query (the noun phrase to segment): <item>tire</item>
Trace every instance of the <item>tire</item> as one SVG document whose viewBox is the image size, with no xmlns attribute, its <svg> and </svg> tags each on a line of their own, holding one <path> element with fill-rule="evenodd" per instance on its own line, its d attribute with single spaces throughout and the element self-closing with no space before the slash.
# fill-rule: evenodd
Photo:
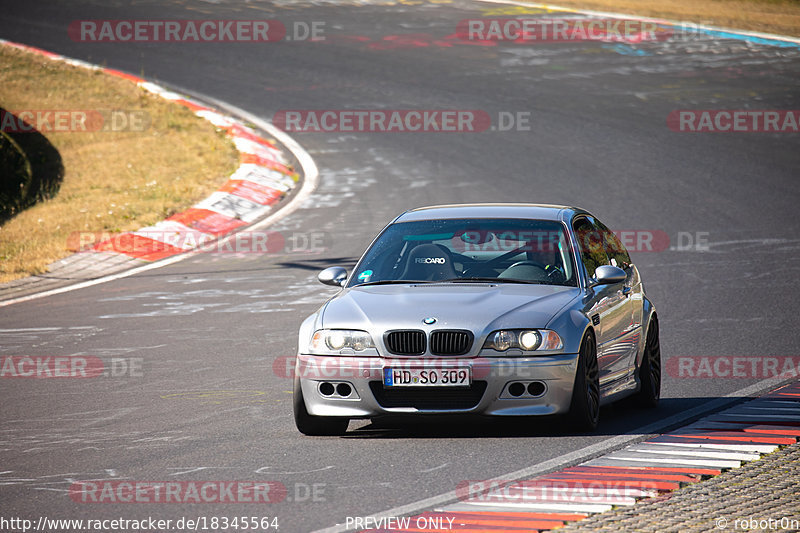
<svg viewBox="0 0 800 533">
<path fill-rule="evenodd" d="M 293 396 L 293 404 L 294 418 L 297 429 L 305 435 L 312 436 L 339 436 L 345 434 L 348 426 L 349 418 L 333 417 L 323 417 L 310 415 L 307 410 L 300 385 L 300 381 L 297 377 L 294 381 Z"/>
<path fill-rule="evenodd" d="M 655 315 L 651 318 L 648 329 L 642 363 L 639 369 L 639 375 L 640 389 L 637 395 L 637 404 L 646 407 L 653 408 L 657 406 L 660 398 L 661 378 L 661 358 L 658 320 Z"/>
<path fill-rule="evenodd" d="M 568 416 L 571 426 L 576 430 L 590 432 L 595 430 L 599 422 L 599 377 L 595 339 L 592 333 L 587 333 L 581 343 L 570 408 Z"/>
</svg>

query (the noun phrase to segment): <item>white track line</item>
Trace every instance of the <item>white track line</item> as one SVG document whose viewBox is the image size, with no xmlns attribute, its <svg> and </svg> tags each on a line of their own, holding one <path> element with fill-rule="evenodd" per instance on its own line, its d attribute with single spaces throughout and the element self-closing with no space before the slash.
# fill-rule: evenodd
<svg viewBox="0 0 800 533">
<path fill-rule="evenodd" d="M 771 453 L 781 446 L 775 444 L 763 445 L 765 444 L 755 444 L 751 445 L 743 444 L 728 444 L 706 443 L 666 442 L 648 442 L 647 445 L 658 446 L 677 447 L 694 449 L 711 450 L 727 450 L 747 452 L 753 452 L 761 454 Z"/>
<path fill-rule="evenodd" d="M 679 450 L 673 449 L 660 449 L 663 447 L 652 447 L 643 445 L 626 448 L 625 452 L 635 453 L 639 452 L 649 454 L 664 455 L 680 457 L 691 457 L 717 459 L 725 459 L 741 461 L 750 461 L 759 459 L 762 455 L 755 453 L 748 453 L 728 451 L 700 451 L 696 448 Z"/>
<path fill-rule="evenodd" d="M 704 467 L 725 468 L 737 468 L 741 466 L 741 461 L 706 459 L 665 458 L 657 457 L 647 457 L 643 455 L 636 456 L 630 455 L 612 455 L 606 457 L 598 458 L 596 463 L 592 462 L 586 463 L 590 465 L 594 464 L 599 466 L 607 461 L 615 461 L 627 464 L 630 466 L 635 466 L 639 463 L 660 464 L 675 466 Z"/>
<path fill-rule="evenodd" d="M 599 513 L 612 509 L 613 505 L 607 504 L 591 504 L 569 503 L 536 503 L 514 502 L 497 502 L 493 503 L 485 502 L 469 502 L 468 505 L 479 507 L 501 507 L 511 511 L 521 512 L 542 510 L 568 512 L 580 512 Z M 395 515 L 381 515 L 384 516 L 397 516 Z"/>
</svg>

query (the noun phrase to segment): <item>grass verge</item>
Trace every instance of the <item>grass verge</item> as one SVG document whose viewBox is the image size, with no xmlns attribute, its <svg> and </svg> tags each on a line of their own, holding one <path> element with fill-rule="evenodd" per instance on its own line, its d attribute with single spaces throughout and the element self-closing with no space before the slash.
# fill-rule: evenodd
<svg viewBox="0 0 800 533">
<path fill-rule="evenodd" d="M 607 0 L 554 0 L 550 2 L 529 2 L 533 4 L 542 4 L 591 10 L 646 16 L 722 27 L 800 37 L 800 1 L 796 0 Z M 512 6 L 495 6 L 499 9 Z"/>
<path fill-rule="evenodd" d="M 41 131 L 59 154 L 63 164 L 63 177 L 55 195 L 24 210 L 0 225 L 0 282 L 45 272 L 47 264 L 70 254 L 68 243 L 79 232 L 117 232 L 134 230 L 154 223 L 187 208 L 218 188 L 238 166 L 238 155 L 231 141 L 219 130 L 187 109 L 146 92 L 129 81 L 55 61 L 9 47 L 0 46 L 0 107 L 18 115 L 23 111 L 63 111 L 87 113 L 86 130 L 93 130 L 98 116 L 117 119 L 113 130 L 85 131 L 79 126 L 71 128 L 78 131 Z M 17 139 L 25 139 L 25 133 L 17 133 Z"/>
</svg>

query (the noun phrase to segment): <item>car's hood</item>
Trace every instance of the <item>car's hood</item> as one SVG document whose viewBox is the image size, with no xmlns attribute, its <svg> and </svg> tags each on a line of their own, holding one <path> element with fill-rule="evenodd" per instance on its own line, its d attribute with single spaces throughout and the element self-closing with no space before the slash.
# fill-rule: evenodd
<svg viewBox="0 0 800 533">
<path fill-rule="evenodd" d="M 565 305 L 578 296 L 578 288 L 546 285 L 520 284 L 458 283 L 383 285 L 351 288 L 345 290 L 326 305 L 322 311 L 322 327 L 363 329 L 376 334 L 392 329 L 468 329 L 477 334 L 489 328 L 528 328 L 544 327 Z M 437 321 L 431 325 L 424 324 L 422 319 L 433 317 Z"/>
</svg>

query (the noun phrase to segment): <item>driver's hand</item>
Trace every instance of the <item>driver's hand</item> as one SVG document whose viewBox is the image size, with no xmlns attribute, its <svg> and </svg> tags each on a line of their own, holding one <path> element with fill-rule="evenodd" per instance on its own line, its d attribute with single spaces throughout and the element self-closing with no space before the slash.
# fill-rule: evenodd
<svg viewBox="0 0 800 533">
<path fill-rule="evenodd" d="M 547 273 L 548 277 L 555 281 L 559 283 L 563 283 L 566 279 L 565 274 L 562 269 L 556 266 L 552 265 L 547 265 L 545 268 L 545 272 Z"/>
</svg>

